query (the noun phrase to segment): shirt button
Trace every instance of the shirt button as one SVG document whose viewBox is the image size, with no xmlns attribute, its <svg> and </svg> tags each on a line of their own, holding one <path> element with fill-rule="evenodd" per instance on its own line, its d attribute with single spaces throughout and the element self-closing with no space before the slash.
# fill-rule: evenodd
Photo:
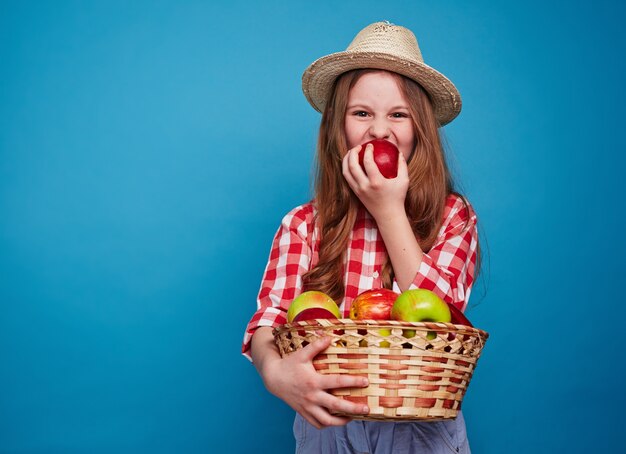
<svg viewBox="0 0 626 454">
<path fill-rule="evenodd" d="M 379 275 L 378 271 L 374 271 L 374 273 L 372 275 L 374 279 L 376 279 L 380 276 Z"/>
</svg>

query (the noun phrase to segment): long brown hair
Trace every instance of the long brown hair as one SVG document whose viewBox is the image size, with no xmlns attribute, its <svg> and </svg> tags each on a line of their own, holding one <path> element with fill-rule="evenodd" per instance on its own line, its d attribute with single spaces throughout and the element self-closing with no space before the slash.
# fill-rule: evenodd
<svg viewBox="0 0 626 454">
<path fill-rule="evenodd" d="M 363 74 L 381 70 L 362 69 L 346 72 L 338 78 L 322 116 L 318 140 L 314 199 L 320 236 L 319 259 L 315 267 L 303 276 L 304 288 L 323 291 L 338 301 L 344 298 L 344 258 L 351 232 L 355 222 L 360 202 L 348 185 L 342 174 L 342 159 L 347 149 L 346 137 L 344 125 L 349 92 Z M 407 101 L 413 123 L 416 141 L 413 151 L 408 161 L 409 185 L 405 205 L 409 221 L 422 249 L 426 252 L 432 247 L 441 224 L 446 198 L 452 191 L 452 182 L 443 151 L 437 123 L 428 96 L 421 86 L 412 80 L 392 72 L 397 79 L 398 85 Z M 381 272 L 384 286 L 390 289 L 393 279 L 393 272 L 389 259 Z"/>
</svg>

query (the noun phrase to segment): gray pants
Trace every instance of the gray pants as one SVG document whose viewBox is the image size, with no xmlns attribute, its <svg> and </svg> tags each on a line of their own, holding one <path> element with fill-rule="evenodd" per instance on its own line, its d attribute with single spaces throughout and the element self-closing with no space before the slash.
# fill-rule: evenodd
<svg viewBox="0 0 626 454">
<path fill-rule="evenodd" d="M 460 411 L 458 417 L 453 420 L 430 422 L 397 422 L 353 421 L 344 426 L 334 426 L 319 430 L 312 426 L 297 413 L 294 423 L 294 435 L 296 439 L 296 454 L 359 454 L 363 453 L 378 454 L 446 454 L 455 453 L 470 454 L 470 450 L 463 416 Z"/>
</svg>

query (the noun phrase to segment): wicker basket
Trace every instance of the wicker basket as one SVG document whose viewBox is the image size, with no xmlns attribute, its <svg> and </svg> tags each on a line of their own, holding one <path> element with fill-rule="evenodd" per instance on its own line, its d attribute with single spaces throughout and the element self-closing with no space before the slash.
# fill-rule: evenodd
<svg viewBox="0 0 626 454">
<path fill-rule="evenodd" d="M 463 398 L 488 335 L 485 331 L 466 326 L 443 323 L 419 323 L 388 321 L 356 321 L 348 319 L 330 320 L 319 319 L 282 325 L 274 329 L 274 336 L 280 352 L 284 356 L 302 348 L 321 336 L 332 337 L 331 345 L 313 360 L 314 368 L 322 374 L 349 374 L 367 377 L 370 385 L 364 388 L 343 388 L 330 390 L 334 395 L 353 402 L 367 404 L 370 410 L 369 415 L 341 414 L 357 419 L 392 421 L 411 420 L 429 421 L 456 418 Z"/>
</svg>

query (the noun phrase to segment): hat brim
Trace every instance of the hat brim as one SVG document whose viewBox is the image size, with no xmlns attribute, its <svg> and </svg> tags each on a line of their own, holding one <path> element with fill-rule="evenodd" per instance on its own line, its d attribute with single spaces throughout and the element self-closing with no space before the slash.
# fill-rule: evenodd
<svg viewBox="0 0 626 454">
<path fill-rule="evenodd" d="M 433 108 L 435 116 L 441 126 L 450 122 L 460 113 L 462 105 L 460 94 L 452 82 L 442 74 L 431 67 L 419 61 L 412 61 L 389 54 L 374 52 L 358 52 L 342 51 L 325 56 L 312 63 L 305 71 L 302 77 L 302 89 L 309 103 L 319 112 L 323 112 L 335 79 L 340 75 L 350 70 L 367 68 L 391 71 L 407 77 L 419 83 L 429 95 Z"/>
</svg>

